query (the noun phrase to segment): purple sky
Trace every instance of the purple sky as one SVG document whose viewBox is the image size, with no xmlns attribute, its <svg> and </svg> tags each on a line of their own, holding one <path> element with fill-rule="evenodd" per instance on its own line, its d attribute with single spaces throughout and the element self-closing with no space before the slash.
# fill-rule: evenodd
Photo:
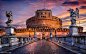
<svg viewBox="0 0 86 54">
<path fill-rule="evenodd" d="M 83 26 L 84 27 L 84 31 L 86 31 L 86 0 L 0 0 L 0 28 L 4 27 L 5 26 L 6 26 L 5 22 L 7 21 L 7 18 L 5 14 L 6 12 L 7 10 L 7 12 L 12 11 L 13 15 L 13 21 L 12 25 L 18 28 L 26 28 L 26 20 L 30 17 L 34 16 L 35 15 L 35 11 L 38 9 L 43 9 L 44 8 L 44 4 L 45 4 L 45 8 L 48 9 L 50 9 L 52 11 L 52 15 L 55 16 L 56 16 L 62 19 L 63 23 L 62 21 L 62 27 L 64 28 L 68 28 L 71 23 L 70 19 L 69 15 L 70 17 L 70 13 L 66 11 L 70 8 L 74 9 L 77 8 L 78 8 L 80 12 L 79 11 L 80 15 L 80 18 L 77 18 L 77 25 L 79 25 L 79 20 L 80 22 L 80 26 Z"/>
</svg>

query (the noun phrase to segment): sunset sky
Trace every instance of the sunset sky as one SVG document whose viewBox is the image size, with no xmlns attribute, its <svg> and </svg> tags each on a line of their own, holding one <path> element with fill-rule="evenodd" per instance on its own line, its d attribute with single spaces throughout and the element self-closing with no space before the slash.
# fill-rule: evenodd
<svg viewBox="0 0 86 54">
<path fill-rule="evenodd" d="M 79 20 L 80 22 L 80 26 L 84 27 L 84 32 L 86 32 L 86 0 L 0 0 L 0 28 L 6 27 L 6 24 L 5 23 L 7 20 L 8 19 L 5 14 L 6 12 L 7 10 L 7 12 L 12 11 L 13 15 L 13 21 L 12 25 L 18 28 L 26 28 L 26 20 L 30 17 L 34 16 L 35 15 L 35 11 L 39 9 L 43 9 L 44 8 L 44 4 L 45 4 L 45 8 L 51 10 L 52 11 L 52 15 L 55 16 L 60 17 L 58 18 L 62 19 L 62 27 L 64 28 L 68 28 L 69 27 L 71 23 L 70 18 L 71 20 L 70 15 L 70 13 L 66 10 L 70 10 L 68 9 L 71 8 L 75 10 L 77 7 L 79 10 L 79 17 L 81 18 L 77 18 L 77 24 L 79 27 Z"/>
</svg>

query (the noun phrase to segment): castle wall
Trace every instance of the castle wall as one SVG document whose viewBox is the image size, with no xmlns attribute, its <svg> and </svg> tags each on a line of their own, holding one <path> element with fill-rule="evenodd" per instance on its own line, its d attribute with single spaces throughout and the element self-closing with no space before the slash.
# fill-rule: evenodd
<svg viewBox="0 0 86 54">
<path fill-rule="evenodd" d="M 30 36 L 33 37 L 34 35 L 34 30 L 33 28 L 30 28 L 30 30 L 28 29 L 16 29 L 14 33 L 15 34 L 20 37 L 20 36 L 23 37 L 29 37 L 29 30 L 30 32 Z M 45 37 L 50 38 L 50 33 L 51 29 L 48 28 L 43 29 L 39 28 L 34 29 L 37 30 L 36 31 L 36 37 L 38 38 L 42 38 L 42 34 L 44 31 Z M 58 29 L 56 29 L 56 34 L 58 37 L 65 36 L 68 34 L 69 34 L 69 29 L 63 28 L 62 29 L 60 28 Z M 5 29 L 3 32 L 1 29 L 0 34 L 0 36 L 4 35 L 6 33 Z M 55 29 L 52 29 L 53 30 L 52 35 L 53 33 L 53 37 L 55 37 Z M 84 35 L 86 35 L 86 33 L 84 32 L 79 32 L 79 34 Z M 2 31 L 2 32 L 1 33 L 1 31 Z"/>
<path fill-rule="evenodd" d="M 32 17 L 26 20 L 26 22 L 27 28 L 40 27 L 38 28 L 44 27 L 57 28 L 61 28 L 62 26 L 62 20 L 60 18 L 53 16 L 52 15 L 52 11 L 48 10 L 38 10 L 35 12 L 35 16 Z"/>
</svg>

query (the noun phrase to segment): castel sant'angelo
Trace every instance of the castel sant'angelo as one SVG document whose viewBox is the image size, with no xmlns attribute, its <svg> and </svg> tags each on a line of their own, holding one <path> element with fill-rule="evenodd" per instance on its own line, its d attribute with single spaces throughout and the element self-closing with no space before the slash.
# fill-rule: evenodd
<svg viewBox="0 0 86 54">
<path fill-rule="evenodd" d="M 67 28 L 62 28 L 62 20 L 59 18 L 55 16 L 52 16 L 52 11 L 51 10 L 43 9 L 39 9 L 41 10 L 38 10 L 35 12 L 35 16 L 32 17 L 27 19 L 26 22 L 26 24 L 27 28 L 21 29 L 15 29 L 15 32 L 17 36 L 29 37 L 29 34 L 32 38 L 34 35 L 34 28 L 36 32 L 36 37 L 39 38 L 43 39 L 42 38 L 42 37 L 49 38 L 50 38 L 50 33 L 51 29 L 53 32 L 52 33 L 54 38 L 56 33 L 56 36 L 60 36 L 58 37 L 63 36 L 67 36 L 65 35 L 69 34 L 69 29 Z M 78 31 L 81 35 L 83 31 L 83 27 L 78 27 Z M 45 35 L 42 35 L 43 34 Z"/>
<path fill-rule="evenodd" d="M 45 27 L 50 28 L 61 28 L 62 26 L 62 20 L 60 18 L 53 16 L 52 15 L 52 11 L 50 10 L 41 9 L 43 10 L 38 10 L 35 12 L 35 16 L 32 17 L 28 19 L 27 20 L 26 22 L 27 28 L 31 28 L 36 27 L 41 28 Z"/>
</svg>

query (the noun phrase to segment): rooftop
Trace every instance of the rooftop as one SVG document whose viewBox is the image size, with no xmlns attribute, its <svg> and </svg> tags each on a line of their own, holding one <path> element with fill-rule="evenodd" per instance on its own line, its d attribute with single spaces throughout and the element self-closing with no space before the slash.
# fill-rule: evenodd
<svg viewBox="0 0 86 54">
<path fill-rule="evenodd" d="M 47 11 L 52 11 L 47 9 L 43 8 L 45 9 L 36 10 L 39 11 L 44 11 L 42 10 Z"/>
</svg>

